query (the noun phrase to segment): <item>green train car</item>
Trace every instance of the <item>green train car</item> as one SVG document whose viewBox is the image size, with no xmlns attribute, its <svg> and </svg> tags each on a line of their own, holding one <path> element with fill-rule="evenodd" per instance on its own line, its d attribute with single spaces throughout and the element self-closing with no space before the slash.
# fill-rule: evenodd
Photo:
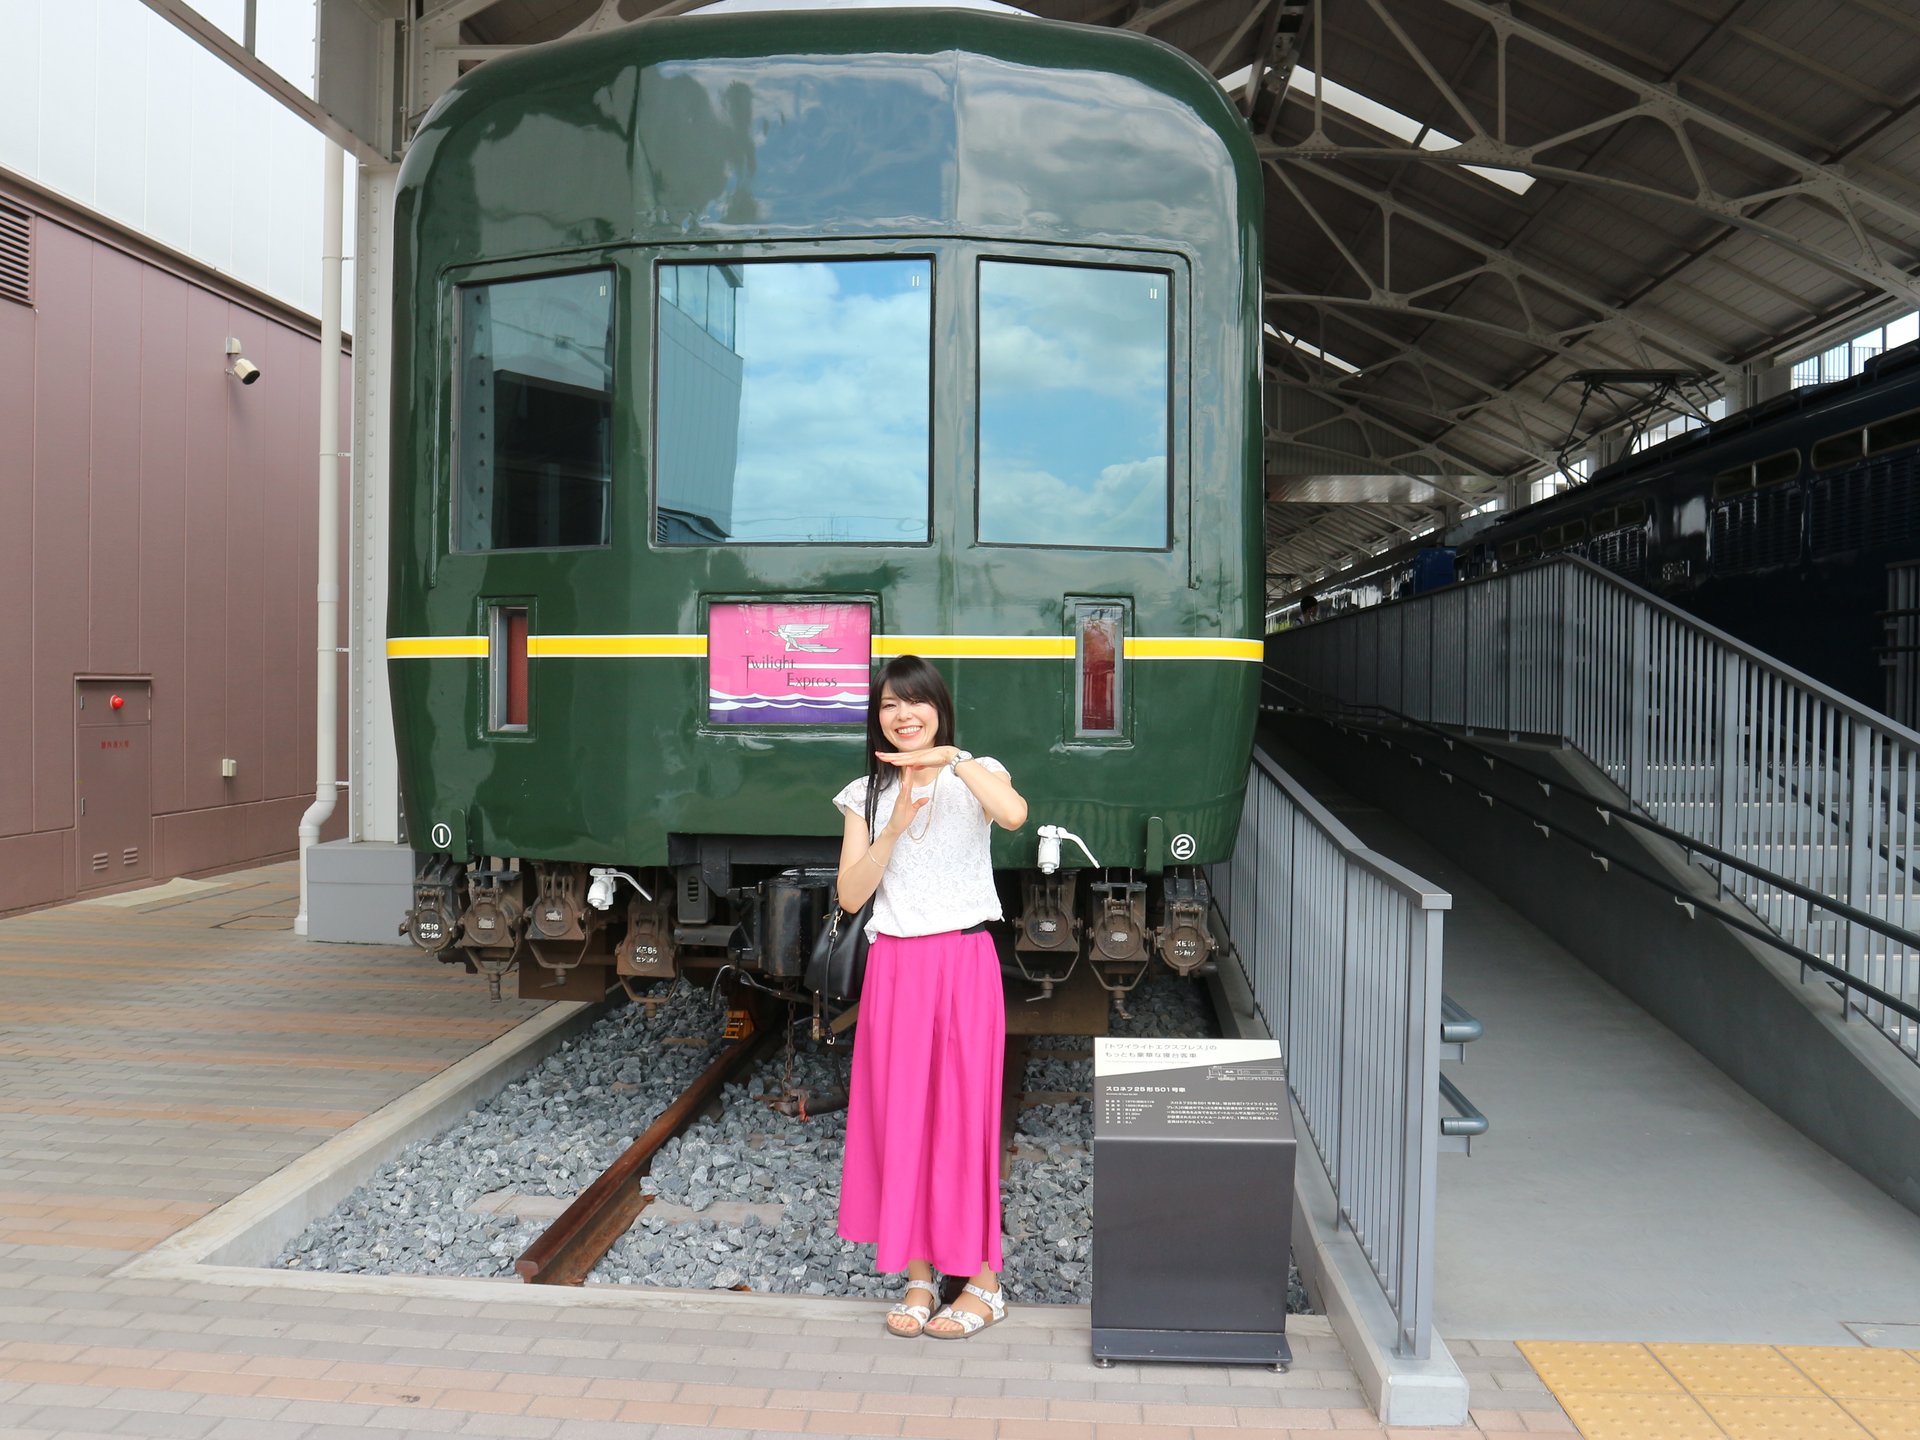
<svg viewBox="0 0 1920 1440">
<path fill-rule="evenodd" d="M 1190 58 L 1145 36 L 976 11 L 903 9 L 698 16 L 641 24 L 496 59 L 463 78 L 425 117 L 398 182 L 389 665 L 408 831 L 422 858 L 407 930 L 423 949 L 544 996 L 600 993 L 611 979 L 725 958 L 792 992 L 839 845 L 831 794 L 865 768 L 862 721 L 871 668 L 898 653 L 934 658 L 950 680 L 967 748 L 1002 759 L 1031 803 L 1029 827 L 994 839 L 1010 930 L 1007 964 L 1044 984 L 1086 963 L 1110 990 L 1128 989 L 1158 954 L 1184 972 L 1207 959 L 1205 865 L 1230 855 L 1240 815 L 1262 660 L 1259 167 L 1242 116 Z M 1041 825 L 1079 837 L 1053 868 Z"/>
</svg>

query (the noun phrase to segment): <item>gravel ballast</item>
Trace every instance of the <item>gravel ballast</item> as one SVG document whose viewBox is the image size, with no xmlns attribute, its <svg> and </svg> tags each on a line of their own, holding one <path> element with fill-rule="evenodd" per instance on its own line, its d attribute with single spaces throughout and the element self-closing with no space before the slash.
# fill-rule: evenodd
<svg viewBox="0 0 1920 1440">
<path fill-rule="evenodd" d="M 603 1171 L 718 1053 L 724 1012 L 704 990 L 681 980 L 658 987 L 653 1005 L 622 1006 L 439 1137 L 413 1145 L 288 1245 L 275 1262 L 280 1267 L 379 1274 L 501 1276 L 571 1197 Z M 642 1186 L 656 1198 L 595 1270 L 588 1283 L 851 1296 L 894 1294 L 900 1280 L 872 1272 L 873 1248 L 842 1240 L 835 1232 L 845 1112 L 790 1117 L 763 1103 L 794 1086 L 818 1097 L 846 1090 L 848 1054 L 802 1051 L 769 1055 L 744 1081 L 727 1086 L 721 1114 L 700 1119 L 658 1153 Z M 1090 1038 L 1045 1035 L 1031 1040 L 1026 1090 L 1061 1097 L 1023 1108 L 1003 1200 L 1008 1298 L 1023 1303 L 1086 1303 L 1091 1296 L 1092 1074 Z M 1218 1034 L 1202 985 L 1159 970 L 1128 998 L 1128 1015 L 1112 1018 L 1113 1034 L 1157 1038 Z"/>
</svg>

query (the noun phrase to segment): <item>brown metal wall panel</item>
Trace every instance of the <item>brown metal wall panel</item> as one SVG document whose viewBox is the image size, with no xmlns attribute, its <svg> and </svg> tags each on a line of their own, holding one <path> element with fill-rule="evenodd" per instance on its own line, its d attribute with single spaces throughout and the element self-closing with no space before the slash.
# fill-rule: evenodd
<svg viewBox="0 0 1920 1440">
<path fill-rule="evenodd" d="M 84 666 L 87 647 L 88 562 L 87 481 L 91 405 L 90 358 L 92 244 L 59 226 L 38 226 L 36 296 L 39 315 L 35 384 L 36 478 L 32 509 L 32 560 L 35 590 L 31 615 L 34 648 L 30 683 L 33 689 L 34 829 L 68 829 L 73 824 L 72 676 Z"/>
<path fill-rule="evenodd" d="M 18 619 L 0 630 L 0 889 L 0 912 L 46 903 L 134 878 L 204 871 L 291 852 L 312 790 L 317 342 L 211 275 L 199 276 L 114 238 L 36 214 L 38 309 L 0 305 L 0 375 L 22 382 L 0 386 L 0 512 L 23 520 L 0 528 L 0 612 Z M 75 677 L 105 673 L 152 676 L 145 779 L 120 789 L 150 795 L 113 846 L 110 881 L 91 870 L 100 843 L 76 829 Z M 243 388 L 224 372 L 224 340 L 236 334 L 264 373 L 260 384 Z M 322 836 L 344 834 L 344 803 Z M 223 757 L 239 762 L 234 782 L 220 776 Z M 343 437 L 352 389 L 342 380 Z"/>
<path fill-rule="evenodd" d="M 230 867 L 290 852 L 297 847 L 297 824 L 307 802 L 301 797 L 265 801 L 254 805 L 231 805 L 154 817 L 156 874 L 172 875 Z"/>
<path fill-rule="evenodd" d="M 218 806 L 228 800 L 219 762 L 227 753 L 225 701 L 227 685 L 227 421 L 232 383 L 218 362 L 228 335 L 229 305 L 218 298 L 196 290 L 188 296 L 186 398 L 188 430 L 186 485 L 184 664 L 180 700 L 184 730 L 185 802 L 189 809 Z M 217 357 L 204 367 L 191 363 L 198 356 Z"/>
<path fill-rule="evenodd" d="M 89 451 L 89 644 L 85 668 L 98 673 L 136 673 L 146 668 L 139 649 L 139 582 L 142 494 L 140 482 L 141 410 L 139 399 L 141 334 L 140 265 L 134 258 L 94 245 L 91 328 L 92 400 Z"/>
<path fill-rule="evenodd" d="M 0 400 L 0 506 L 0 515 L 13 517 L 12 523 L 0 525 L 0 615 L 8 618 L 0 627 L 0 837 L 22 834 L 33 830 L 33 690 L 27 680 L 32 666 L 32 629 L 25 619 L 31 614 L 33 593 L 32 532 L 24 520 L 32 511 L 35 457 L 34 376 L 35 311 L 24 306 L 0 302 Z M 6 889 L 0 887 L 0 908 L 6 908 Z"/>
<path fill-rule="evenodd" d="M 71 893 L 67 878 L 67 853 L 70 831 L 48 831 L 0 838 L 0 913 L 45 903 L 48 899 Z"/>
<path fill-rule="evenodd" d="M 181 809 L 185 806 L 184 733 L 181 680 L 184 670 L 186 476 L 187 472 L 186 327 L 190 286 L 153 267 L 143 272 L 140 404 L 140 480 L 142 496 L 140 563 L 141 668 L 156 676 L 156 706 L 153 723 L 153 804 L 159 814 Z"/>
<path fill-rule="evenodd" d="M 265 761 L 262 694 L 265 627 L 262 605 L 265 574 L 262 551 L 273 445 L 289 443 L 293 437 L 276 435 L 271 418 L 274 393 L 264 383 L 246 387 L 226 379 L 227 429 L 225 572 L 226 584 L 225 756 L 237 760 L 237 777 L 224 783 L 223 802 L 249 804 L 263 800 Z M 227 333 L 241 338 L 267 374 L 276 356 L 262 325 L 248 325 L 238 307 L 229 307 Z"/>
</svg>

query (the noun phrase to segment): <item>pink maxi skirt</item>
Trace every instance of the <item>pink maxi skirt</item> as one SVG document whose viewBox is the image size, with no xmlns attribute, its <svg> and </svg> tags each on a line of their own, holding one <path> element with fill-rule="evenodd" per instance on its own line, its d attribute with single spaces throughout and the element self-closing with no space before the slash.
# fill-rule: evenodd
<svg viewBox="0 0 1920 1440">
<path fill-rule="evenodd" d="M 944 1274 L 969 1276 L 1002 1265 L 999 1145 L 1005 1015 L 1000 967 L 991 935 L 956 931 L 918 938 L 875 937 L 864 976 L 853 1056 L 838 1232 L 845 1239 L 877 1245 L 877 1271 L 902 1272 L 910 1260 L 925 1259 Z"/>
</svg>

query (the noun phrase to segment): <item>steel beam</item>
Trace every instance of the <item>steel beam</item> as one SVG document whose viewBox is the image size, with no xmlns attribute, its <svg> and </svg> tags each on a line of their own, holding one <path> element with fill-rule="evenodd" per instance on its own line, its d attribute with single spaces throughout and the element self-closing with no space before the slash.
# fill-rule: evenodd
<svg viewBox="0 0 1920 1440">
<path fill-rule="evenodd" d="M 1844 168 L 1804 156 L 1682 96 L 1674 85 L 1651 81 L 1524 21 L 1486 0 L 1438 0 L 1489 25 L 1499 42 L 1496 59 L 1498 91 L 1504 97 L 1513 40 L 1529 45 L 1599 77 L 1635 98 L 1635 103 L 1537 142 L 1521 146 L 1505 141 L 1505 114 L 1499 114 L 1490 132 L 1387 11 L 1383 0 L 1365 0 L 1456 114 L 1469 137 L 1447 148 L 1427 149 L 1417 144 L 1339 145 L 1326 137 L 1317 105 L 1313 136 L 1299 145 L 1268 147 L 1267 155 L 1310 161 L 1373 159 L 1504 168 L 1567 184 L 1596 187 L 1690 210 L 1755 235 L 1828 270 L 1920 306 L 1920 280 L 1884 254 L 1890 243 L 1870 229 L 1866 217 L 1874 214 L 1901 226 L 1920 229 L 1920 209 L 1889 191 L 1869 185 Z M 1659 123 L 1672 135 L 1688 174 L 1680 187 L 1670 190 L 1623 177 L 1548 162 L 1541 157 L 1570 143 L 1641 120 Z M 1790 182 L 1737 195 L 1721 193 L 1706 174 L 1688 136 L 1692 126 L 1796 178 Z M 1856 254 L 1843 255 L 1767 222 L 1757 213 L 1785 198 L 1827 209 L 1850 229 Z"/>
<path fill-rule="evenodd" d="M 251 54 L 241 39 L 235 39 L 184 0 L 142 0 L 143 4 L 182 31 L 201 46 L 360 161 L 379 163 L 388 159 L 371 140 L 362 137 L 280 73 Z"/>
<path fill-rule="evenodd" d="M 1595 316 L 1596 328 L 1617 329 L 1697 368 L 1723 370 L 1733 363 L 1730 357 L 1718 354 L 1704 337 L 1690 337 L 1667 327 L 1651 324 L 1585 290 L 1573 281 L 1513 256 L 1506 251 L 1412 205 L 1337 172 L 1316 166 L 1316 178 L 1376 206 L 1387 219 L 1403 219 L 1481 258 L 1485 272 L 1517 285 L 1521 280 Z M 1282 172 L 1281 161 L 1295 157 L 1291 148 L 1260 141 L 1258 146 L 1268 166 L 1303 204 L 1310 204 Z M 1354 273 L 1375 292 L 1389 298 L 1393 293 L 1355 261 Z M 1542 330 L 1526 337 L 1550 349 L 1564 348 L 1565 343 L 1552 332 Z M 1397 158 L 1448 153 L 1435 151 L 1392 151 Z M 1334 147 L 1342 155 L 1353 153 L 1347 147 Z M 1525 297 L 1516 295 L 1525 314 Z"/>
</svg>

